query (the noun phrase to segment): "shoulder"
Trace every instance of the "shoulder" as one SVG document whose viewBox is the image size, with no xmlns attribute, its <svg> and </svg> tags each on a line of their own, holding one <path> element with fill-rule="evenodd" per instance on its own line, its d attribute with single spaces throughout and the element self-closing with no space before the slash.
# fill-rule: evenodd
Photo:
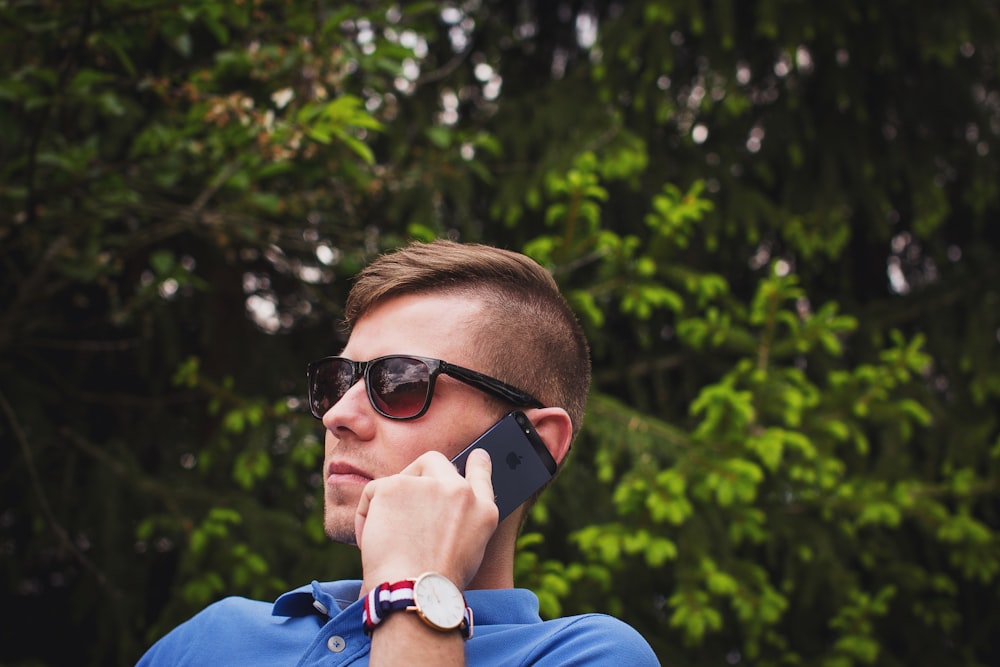
<svg viewBox="0 0 1000 667">
<path fill-rule="evenodd" d="M 240 654 L 249 643 L 246 637 L 257 638 L 268 635 L 268 627 L 276 624 L 271 615 L 272 604 L 239 597 L 228 597 L 211 604 L 183 623 L 177 626 L 157 641 L 139 661 L 138 665 L 157 664 L 185 664 L 191 660 L 207 663 L 218 661 L 224 663 L 230 662 L 234 654 Z"/>
<path fill-rule="evenodd" d="M 496 664 L 497 656 L 503 656 L 504 664 L 531 665 L 539 667 L 568 665 L 628 665 L 632 667 L 656 667 L 660 664 L 648 642 L 633 628 L 619 619 L 604 614 L 586 614 L 530 623 L 499 624 L 476 628 L 476 634 L 468 646 L 469 664 Z"/>
<path fill-rule="evenodd" d="M 612 616 L 601 614 L 585 614 L 549 620 L 542 624 L 552 629 L 552 649 L 567 657 L 571 657 L 580 664 L 609 664 L 614 663 L 641 666 L 658 666 L 659 662 L 649 644 L 638 631 L 626 623 Z"/>
<path fill-rule="evenodd" d="M 271 624 L 273 603 L 254 600 L 242 597 L 233 596 L 222 599 L 210 604 L 181 626 L 197 632 L 214 632 L 231 627 L 247 627 L 247 625 Z"/>
</svg>

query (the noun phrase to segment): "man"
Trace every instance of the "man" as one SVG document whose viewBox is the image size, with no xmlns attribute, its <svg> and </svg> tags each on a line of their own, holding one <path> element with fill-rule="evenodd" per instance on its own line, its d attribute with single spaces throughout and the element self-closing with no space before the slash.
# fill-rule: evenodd
<svg viewBox="0 0 1000 667">
<path fill-rule="evenodd" d="M 588 346 L 580 327 L 549 273 L 524 255 L 485 246 L 440 241 L 410 246 L 379 258 L 359 274 L 345 305 L 350 337 L 340 355 L 309 364 L 309 407 L 325 428 L 325 530 L 332 539 L 359 546 L 364 580 L 317 583 L 286 593 L 273 604 L 232 597 L 213 604 L 155 644 L 138 664 L 249 664 L 508 665 L 659 664 L 648 644 L 629 625 L 598 613 L 541 622 L 534 593 L 513 587 L 515 543 L 529 500 L 498 522 L 489 455 L 480 448 L 470 453 L 463 477 L 450 460 L 510 411 L 518 408 L 528 417 L 555 462 L 561 465 L 582 422 L 590 378 Z"/>
</svg>

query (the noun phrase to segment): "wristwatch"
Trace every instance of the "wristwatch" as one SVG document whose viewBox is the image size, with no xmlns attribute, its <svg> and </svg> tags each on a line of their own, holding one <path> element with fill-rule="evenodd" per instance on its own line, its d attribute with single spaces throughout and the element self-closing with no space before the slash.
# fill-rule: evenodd
<svg viewBox="0 0 1000 667">
<path fill-rule="evenodd" d="M 372 589 L 366 596 L 363 611 L 363 619 L 366 632 L 370 634 L 381 621 L 392 612 L 399 611 L 415 612 L 422 621 L 430 627 L 441 632 L 460 630 L 463 637 L 469 639 L 473 632 L 473 614 L 462 593 L 452 581 L 439 573 L 427 572 L 414 579 L 408 579 L 392 583 L 386 582 Z"/>
</svg>

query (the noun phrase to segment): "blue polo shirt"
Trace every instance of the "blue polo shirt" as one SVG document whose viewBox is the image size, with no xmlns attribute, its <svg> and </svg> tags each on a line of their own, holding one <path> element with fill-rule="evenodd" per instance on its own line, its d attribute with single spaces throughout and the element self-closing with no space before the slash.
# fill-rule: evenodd
<svg viewBox="0 0 1000 667">
<path fill-rule="evenodd" d="M 370 639 L 363 630 L 360 581 L 316 582 L 284 594 L 273 604 L 233 596 L 214 603 L 163 637 L 141 658 L 137 666 L 162 665 L 256 666 L 369 665 Z M 469 665 L 577 665 L 656 666 L 660 664 L 647 642 L 630 626 L 608 615 L 592 614 L 542 621 L 538 614 L 538 599 L 532 591 L 521 589 L 466 591 L 466 599 L 474 614 L 474 637 L 466 642 L 466 658 Z"/>
</svg>

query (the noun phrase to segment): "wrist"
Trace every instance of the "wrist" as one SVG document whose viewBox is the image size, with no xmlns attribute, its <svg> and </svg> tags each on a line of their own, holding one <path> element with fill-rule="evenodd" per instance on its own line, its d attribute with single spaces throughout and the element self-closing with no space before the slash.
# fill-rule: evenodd
<svg viewBox="0 0 1000 667">
<path fill-rule="evenodd" d="M 397 612 L 412 612 L 428 627 L 439 632 L 459 631 L 463 638 L 471 638 L 473 631 L 473 618 L 472 611 L 458 587 L 450 580 L 438 573 L 427 572 L 414 579 L 405 579 L 383 582 L 371 588 L 365 598 L 363 609 L 363 622 L 366 633 L 370 634 L 388 617 Z"/>
<path fill-rule="evenodd" d="M 444 577 L 455 584 L 459 589 L 464 591 L 464 584 L 462 578 L 456 575 L 449 568 L 433 563 L 393 562 L 395 563 L 385 563 L 376 568 L 365 568 L 363 574 L 363 581 L 362 590 L 371 590 L 384 584 L 405 581 L 415 582 L 422 573 L 434 573 Z"/>
</svg>

